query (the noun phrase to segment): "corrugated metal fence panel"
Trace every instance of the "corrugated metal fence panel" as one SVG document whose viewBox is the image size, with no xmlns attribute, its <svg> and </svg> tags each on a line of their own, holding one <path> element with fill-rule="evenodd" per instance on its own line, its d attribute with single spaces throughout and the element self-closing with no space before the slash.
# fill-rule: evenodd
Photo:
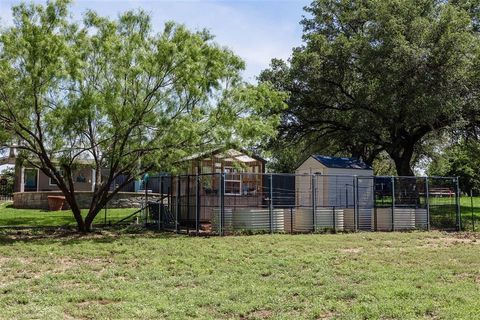
<svg viewBox="0 0 480 320">
<path fill-rule="evenodd" d="M 391 231 L 392 229 L 392 209 L 390 208 L 377 208 L 376 211 L 376 222 L 377 226 L 376 227 L 378 231 Z"/>
<path fill-rule="evenodd" d="M 317 229 L 328 228 L 334 228 L 334 220 L 333 216 L 335 215 L 335 228 L 338 232 L 344 230 L 344 209 L 335 209 L 335 211 L 331 208 L 317 208 L 315 214 L 316 212 L 316 225 Z M 296 210 L 294 216 L 294 231 L 301 232 L 310 232 L 314 230 L 313 219 L 313 213 L 312 209 L 308 208 L 301 208 Z"/>
<path fill-rule="evenodd" d="M 427 210 L 420 208 L 395 208 L 395 214 L 394 218 L 395 226 L 395 230 L 402 230 L 423 229 L 427 229 Z M 382 231 L 392 231 L 392 208 L 376 208 L 377 222 L 377 230 Z"/>
<path fill-rule="evenodd" d="M 418 229 L 426 229 L 428 228 L 427 209 L 424 209 L 419 208 L 415 209 L 415 227 Z"/>
<path fill-rule="evenodd" d="M 211 219 L 212 229 L 213 231 L 218 232 L 220 231 L 220 209 L 218 208 L 213 208 L 212 213 Z M 233 209 L 231 208 L 225 208 L 224 211 L 224 231 L 231 231 L 232 229 L 232 215 Z"/>
<path fill-rule="evenodd" d="M 295 210 L 294 219 L 294 230 L 298 232 L 309 232 L 313 231 L 313 212 L 311 208 L 299 208 Z"/>
<path fill-rule="evenodd" d="M 334 228 L 339 231 L 344 231 L 344 213 L 343 209 L 323 208 L 319 208 L 321 209 L 316 209 L 316 218 L 317 228 Z M 334 223 L 335 220 L 335 225 Z"/>
<path fill-rule="evenodd" d="M 270 214 L 269 209 L 247 208 L 238 208 L 233 211 L 233 215 L 232 224 L 234 230 L 245 230 L 270 231 Z M 277 232 L 284 231 L 284 209 L 273 209 L 272 212 L 272 231 Z"/>
<path fill-rule="evenodd" d="M 394 226 L 395 230 L 408 230 L 415 229 L 415 209 L 409 208 L 395 208 L 394 211 Z"/>
<path fill-rule="evenodd" d="M 358 211 L 358 218 L 359 222 L 358 229 L 360 230 L 369 231 L 373 230 L 373 209 L 369 208 L 370 209 L 359 208 Z"/>
<path fill-rule="evenodd" d="M 224 225 L 224 231 L 240 231 L 244 230 L 263 231 L 270 231 L 270 214 L 269 209 L 249 208 L 225 208 Z M 283 232 L 285 229 L 285 224 L 284 209 L 274 209 L 272 212 L 272 231 L 277 232 Z M 212 229 L 215 231 L 219 231 L 220 209 L 217 208 L 213 209 L 212 222 Z"/>
<path fill-rule="evenodd" d="M 354 230 L 355 229 L 354 212 L 355 210 L 352 208 L 346 208 L 348 209 L 343 209 L 344 213 L 344 229 L 350 231 Z"/>
<path fill-rule="evenodd" d="M 285 232 L 292 232 L 293 230 L 293 223 L 295 211 L 293 208 L 287 208 L 289 209 L 284 209 L 284 228 Z"/>
</svg>

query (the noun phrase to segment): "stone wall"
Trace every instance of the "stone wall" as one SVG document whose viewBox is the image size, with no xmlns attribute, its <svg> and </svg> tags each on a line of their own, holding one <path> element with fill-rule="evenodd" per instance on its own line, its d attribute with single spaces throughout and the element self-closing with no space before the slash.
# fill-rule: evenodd
<svg viewBox="0 0 480 320">
<path fill-rule="evenodd" d="M 43 209 L 48 210 L 48 196 L 61 196 L 62 192 L 49 191 L 51 192 L 18 192 L 13 194 L 13 205 L 15 208 L 32 209 Z M 144 204 L 145 198 L 144 193 L 126 192 L 118 192 L 108 204 L 108 208 L 139 208 Z M 89 208 L 92 196 L 92 192 L 77 192 L 76 195 L 77 201 L 81 209 Z M 156 193 L 148 195 L 148 200 L 158 200 L 160 195 Z M 69 205 L 65 202 L 64 209 L 69 209 Z"/>
</svg>

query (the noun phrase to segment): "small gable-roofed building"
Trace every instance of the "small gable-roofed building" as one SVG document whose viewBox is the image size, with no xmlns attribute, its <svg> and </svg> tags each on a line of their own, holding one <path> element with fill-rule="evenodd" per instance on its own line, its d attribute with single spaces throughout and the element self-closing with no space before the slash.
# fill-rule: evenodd
<svg viewBox="0 0 480 320">
<path fill-rule="evenodd" d="M 177 194 L 179 194 L 179 219 L 181 225 L 194 225 L 196 218 L 195 208 L 197 201 L 200 203 L 199 218 L 202 223 L 211 223 L 213 212 L 220 206 L 221 180 L 221 174 L 224 174 L 224 206 L 229 210 L 240 207 L 260 207 L 265 206 L 265 188 L 266 182 L 264 177 L 266 161 L 260 157 L 242 149 L 228 149 L 217 149 L 193 155 L 184 159 L 184 174 L 172 179 L 172 203 L 175 203 Z M 197 184 L 196 180 L 197 174 L 199 178 L 198 193 L 198 199 L 196 198 L 197 192 Z"/>
<path fill-rule="evenodd" d="M 296 175 L 295 183 L 296 187 L 296 207 L 312 207 L 314 204 L 312 186 L 315 183 L 316 192 L 315 205 L 318 209 L 324 208 L 328 209 L 333 208 L 339 208 L 352 209 L 357 203 L 360 213 L 360 224 L 371 225 L 372 216 L 374 184 L 373 173 L 373 168 L 356 158 L 340 157 L 335 157 L 320 155 L 312 155 L 299 166 L 295 171 Z M 355 194 L 355 184 L 359 185 Z M 311 179 L 314 174 L 315 178 Z"/>
<path fill-rule="evenodd" d="M 296 174 L 306 174 L 304 173 L 312 174 L 335 175 L 348 175 L 352 176 L 356 175 L 361 176 L 373 176 L 373 168 L 356 158 L 342 157 L 336 157 L 320 155 L 312 155 L 299 166 L 296 170 Z"/>
</svg>

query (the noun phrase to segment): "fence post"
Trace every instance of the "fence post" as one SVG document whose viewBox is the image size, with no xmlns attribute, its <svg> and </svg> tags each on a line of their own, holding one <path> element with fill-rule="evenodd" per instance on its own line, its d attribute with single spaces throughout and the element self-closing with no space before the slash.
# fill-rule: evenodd
<svg viewBox="0 0 480 320">
<path fill-rule="evenodd" d="M 293 209 L 294 208 L 290 207 L 290 233 L 293 234 L 293 228 L 294 224 L 293 217 Z"/>
<path fill-rule="evenodd" d="M 354 230 L 355 232 L 358 231 L 357 211 L 357 201 L 356 182 L 356 178 L 355 176 L 351 179 L 353 179 L 352 184 L 353 202 L 353 214 Z"/>
<path fill-rule="evenodd" d="M 336 232 L 336 217 L 335 206 L 332 207 L 333 219 L 333 230 L 335 234 Z"/>
<path fill-rule="evenodd" d="M 391 215 L 392 223 L 392 231 L 395 231 L 395 194 L 395 181 L 393 175 L 391 178 L 392 202 L 392 211 Z"/>
<path fill-rule="evenodd" d="M 462 229 L 461 213 L 460 208 L 460 197 L 459 182 L 459 178 L 457 177 L 455 178 L 456 186 L 456 207 L 457 225 L 457 231 L 461 231 Z"/>
<path fill-rule="evenodd" d="M 273 177 L 271 173 L 269 176 L 269 221 L 270 233 L 273 233 Z"/>
<path fill-rule="evenodd" d="M 149 211 L 148 204 L 148 180 L 146 180 L 144 181 L 145 195 L 145 199 L 144 210 L 143 210 L 145 217 L 145 226 L 147 226 L 148 222 L 148 215 Z"/>
<path fill-rule="evenodd" d="M 472 188 L 470 192 L 471 205 L 471 209 L 472 225 L 472 229 L 474 233 L 475 231 L 475 217 L 474 212 L 473 197 L 473 193 Z"/>
<path fill-rule="evenodd" d="M 427 218 L 427 229 L 429 232 L 431 227 L 430 224 L 430 213 L 429 196 L 429 182 L 428 175 L 425 179 L 425 186 L 426 200 Z"/>
<path fill-rule="evenodd" d="M 172 175 L 171 174 L 169 178 L 170 182 L 169 187 L 167 191 L 168 193 L 168 197 L 167 201 L 168 205 L 168 208 L 170 215 L 173 213 L 174 209 L 173 197 L 174 191 L 173 189 L 174 185 L 174 176 Z"/>
<path fill-rule="evenodd" d="M 225 173 L 221 173 L 220 180 L 220 235 L 223 236 L 224 234 L 224 227 L 225 209 L 224 199 L 225 191 Z"/>
<path fill-rule="evenodd" d="M 377 231 L 378 227 L 378 217 L 376 199 L 376 188 L 375 177 L 373 177 L 372 180 L 372 185 L 373 191 L 372 189 L 373 205 L 373 212 L 374 214 L 373 219 L 374 219 L 373 223 L 374 231 Z"/>
<path fill-rule="evenodd" d="M 317 231 L 316 214 L 316 209 L 317 205 L 316 198 L 317 194 L 316 189 L 317 191 L 316 184 L 317 178 L 315 174 L 313 174 L 311 180 L 312 188 L 312 215 L 313 227 L 313 231 L 316 232 Z"/>
<path fill-rule="evenodd" d="M 356 185 L 355 191 L 356 197 L 355 195 L 356 203 L 355 201 L 356 211 L 356 220 L 357 222 L 355 231 L 358 231 L 360 228 L 360 212 L 359 199 L 360 201 L 359 192 L 359 188 L 360 190 L 359 184 L 359 180 L 357 175 L 354 176 L 355 180 L 355 187 Z"/>
<path fill-rule="evenodd" d="M 179 221 L 178 221 L 180 209 L 180 196 L 181 190 L 180 181 L 180 177 L 178 174 L 177 179 L 177 185 L 176 200 L 176 204 L 175 223 L 175 232 L 179 233 Z"/>
<path fill-rule="evenodd" d="M 157 221 L 158 225 L 158 229 L 159 231 L 163 229 L 163 220 L 164 200 L 163 196 L 164 192 L 164 178 L 163 173 L 160 177 L 160 184 L 159 188 L 160 194 L 160 200 Z"/>
<path fill-rule="evenodd" d="M 190 181 L 191 175 L 189 174 L 187 174 L 186 179 L 187 177 L 186 186 L 186 213 L 187 215 L 186 220 L 188 221 L 186 225 L 187 230 L 187 234 L 189 234 L 191 222 L 190 219 Z"/>
<path fill-rule="evenodd" d="M 199 229 L 200 225 L 199 226 L 200 214 L 200 209 L 201 204 L 200 201 L 200 177 L 198 173 L 196 175 L 196 196 L 195 215 L 195 223 L 196 235 L 200 234 L 199 233 Z"/>
</svg>

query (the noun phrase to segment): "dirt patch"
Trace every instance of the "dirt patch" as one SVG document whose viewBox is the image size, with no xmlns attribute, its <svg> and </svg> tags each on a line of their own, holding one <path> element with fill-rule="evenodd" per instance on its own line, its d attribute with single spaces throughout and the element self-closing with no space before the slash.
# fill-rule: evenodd
<svg viewBox="0 0 480 320">
<path fill-rule="evenodd" d="M 33 258 L 20 257 L 12 256 L 7 257 L 5 256 L 0 256 L 0 268 L 3 267 L 9 263 L 14 262 L 16 262 L 27 265 L 33 262 Z"/>
<path fill-rule="evenodd" d="M 82 307 L 87 307 L 91 305 L 97 304 L 102 305 L 106 305 L 114 303 L 116 303 L 117 302 L 112 300 L 106 299 L 101 299 L 99 300 L 88 300 L 77 303 L 77 306 Z"/>
<path fill-rule="evenodd" d="M 357 254 L 363 251 L 363 248 L 347 248 L 343 249 L 341 249 L 338 251 L 342 253 L 353 254 Z"/>
<path fill-rule="evenodd" d="M 258 310 L 251 312 L 245 317 L 240 318 L 244 320 L 249 319 L 267 319 L 272 317 L 273 316 L 273 312 L 270 310 Z"/>
<path fill-rule="evenodd" d="M 316 319 L 320 320 L 320 319 L 324 320 L 325 319 L 332 319 L 337 317 L 338 315 L 339 314 L 330 311 L 326 311 L 328 312 L 325 312 L 319 315 Z"/>
<path fill-rule="evenodd" d="M 458 245 L 476 245 L 480 244 L 479 234 L 467 233 L 456 233 L 454 234 L 450 234 L 442 237 L 430 238 L 426 238 L 424 244 L 418 247 L 436 248 L 441 247 L 446 247 Z"/>
</svg>

